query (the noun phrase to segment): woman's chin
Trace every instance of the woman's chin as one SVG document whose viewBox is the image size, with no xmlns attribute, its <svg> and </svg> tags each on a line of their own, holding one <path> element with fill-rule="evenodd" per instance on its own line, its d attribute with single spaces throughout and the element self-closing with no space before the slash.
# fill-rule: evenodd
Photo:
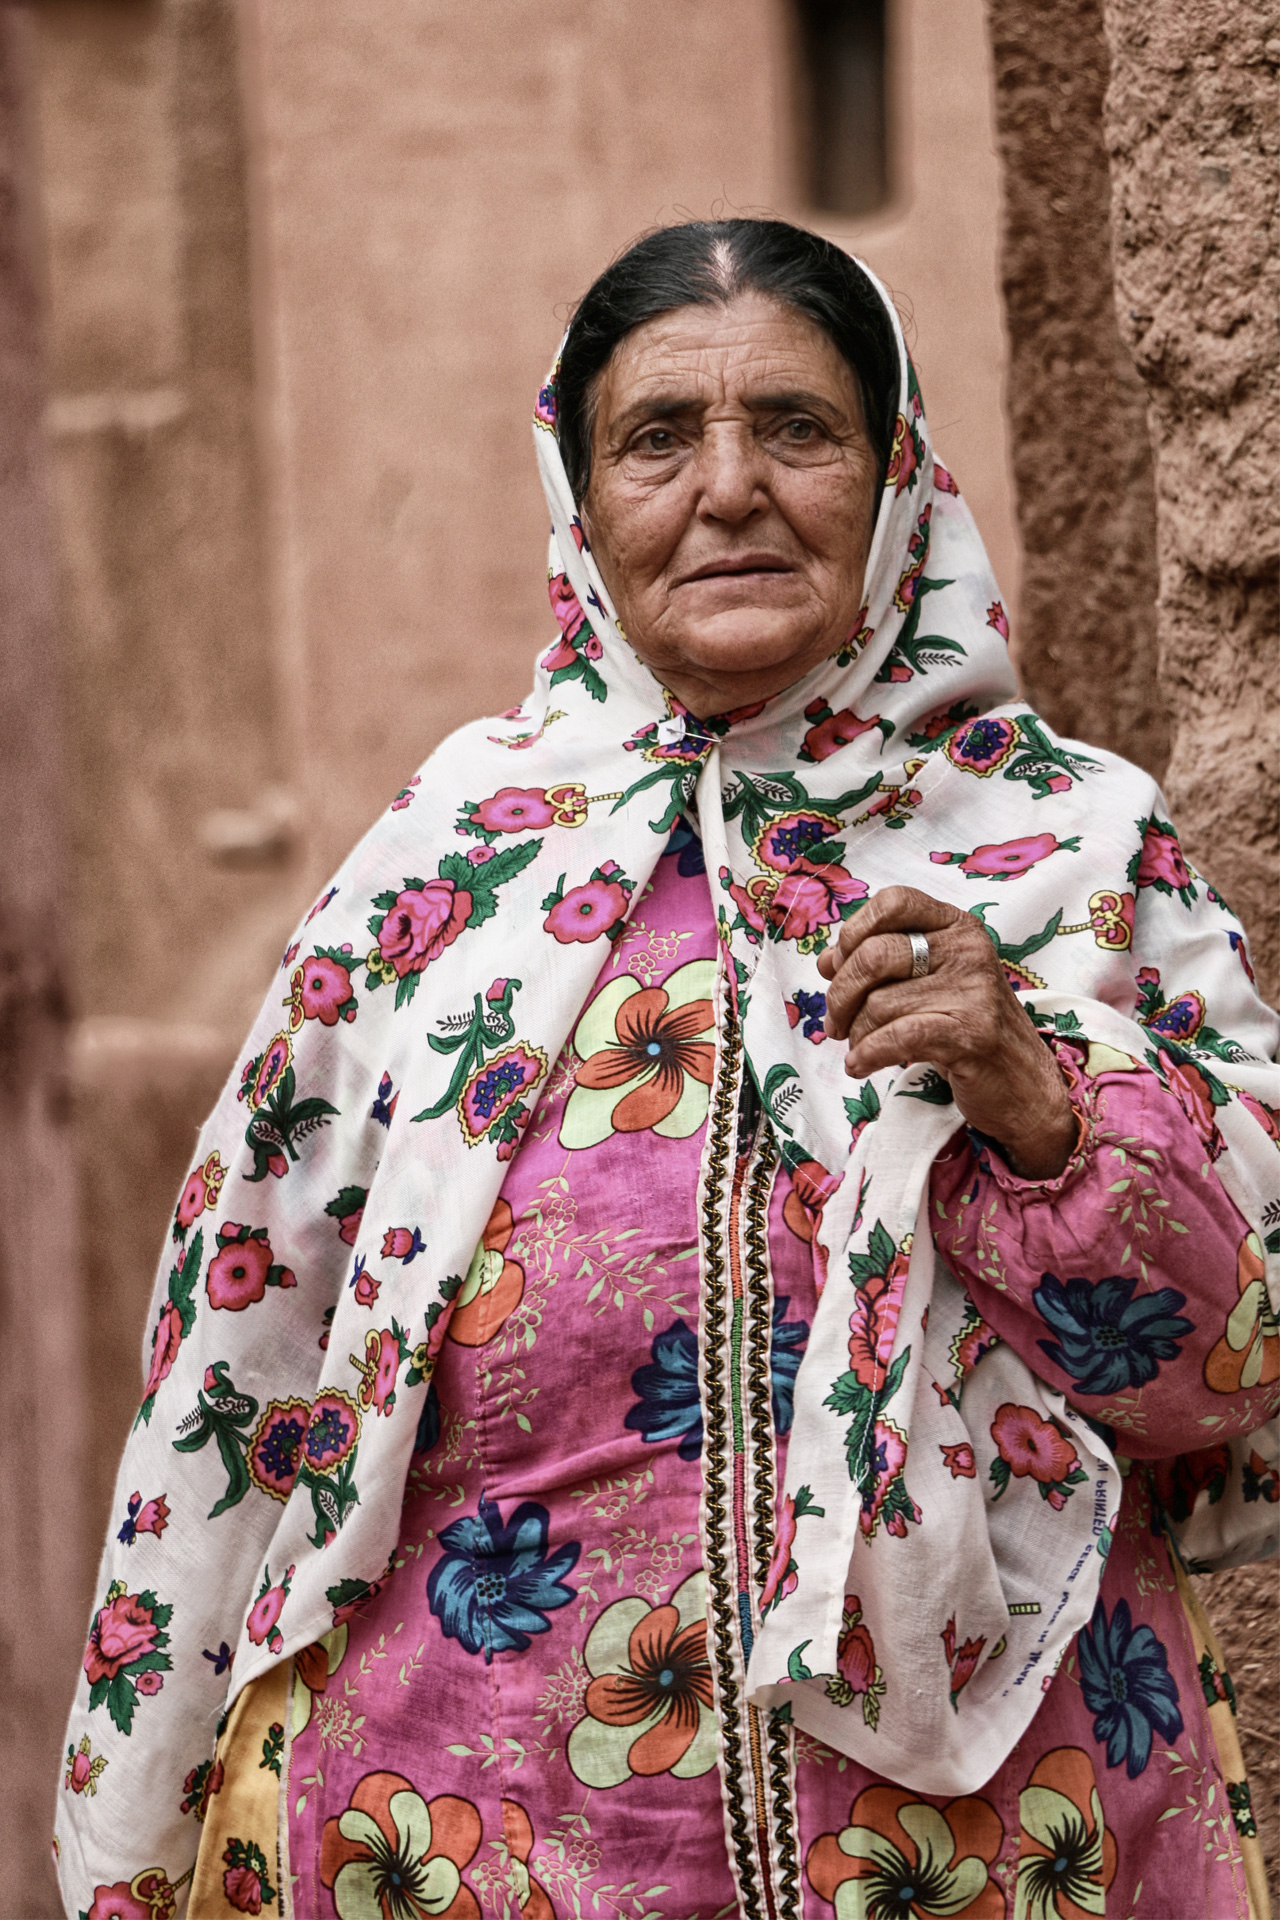
<svg viewBox="0 0 1280 1920">
<path fill-rule="evenodd" d="M 824 634 L 815 635 L 810 625 L 798 632 L 792 623 L 745 618 L 739 612 L 702 623 L 673 642 L 669 635 L 661 651 L 647 652 L 642 639 L 632 636 L 632 644 L 656 675 L 677 691 L 685 681 L 725 690 L 734 700 L 764 698 L 803 678 L 831 649 Z"/>
</svg>

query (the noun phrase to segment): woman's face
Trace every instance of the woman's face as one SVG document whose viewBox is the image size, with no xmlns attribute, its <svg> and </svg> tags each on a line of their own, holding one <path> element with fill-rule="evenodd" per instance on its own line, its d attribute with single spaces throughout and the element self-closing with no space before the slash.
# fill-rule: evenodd
<svg viewBox="0 0 1280 1920">
<path fill-rule="evenodd" d="M 856 378 L 826 333 L 795 309 L 751 293 L 722 307 L 685 306 L 635 329 L 619 344 L 599 379 L 592 442 L 591 479 L 582 512 L 586 531 L 623 628 L 636 653 L 693 713 L 704 715 L 758 702 L 799 679 L 840 645 L 857 622 L 879 488 Z"/>
</svg>

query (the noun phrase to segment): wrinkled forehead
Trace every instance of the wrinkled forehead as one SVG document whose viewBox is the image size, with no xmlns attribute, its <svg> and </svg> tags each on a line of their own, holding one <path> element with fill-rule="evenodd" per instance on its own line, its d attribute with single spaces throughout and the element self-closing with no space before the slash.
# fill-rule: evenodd
<svg viewBox="0 0 1280 1920">
<path fill-rule="evenodd" d="M 672 417 L 681 413 L 766 412 L 794 406 L 828 415 L 834 422 L 864 425 L 860 384 L 849 363 L 824 329 L 807 315 L 778 299 L 747 292 L 725 303 L 684 305 L 643 323 L 624 336 L 592 384 L 589 398 L 595 435 L 625 433 L 643 416 Z"/>
</svg>

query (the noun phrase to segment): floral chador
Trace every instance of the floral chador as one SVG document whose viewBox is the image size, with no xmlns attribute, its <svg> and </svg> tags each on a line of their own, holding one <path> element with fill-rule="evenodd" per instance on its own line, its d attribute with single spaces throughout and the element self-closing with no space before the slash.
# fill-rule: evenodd
<svg viewBox="0 0 1280 1920">
<path fill-rule="evenodd" d="M 1113 756 L 1060 740 L 1015 697 L 997 589 L 966 507 L 935 457 L 904 348 L 897 432 L 857 624 L 829 661 L 761 707 L 699 720 L 661 689 L 618 633 L 554 441 L 554 378 L 539 397 L 535 436 L 553 522 L 551 595 L 560 630 L 523 708 L 454 735 L 400 792 L 300 926 L 180 1195 L 146 1333 L 142 1403 L 124 1458 L 59 1791 L 57 1845 L 67 1910 L 101 1920 L 244 1911 L 408 1920 L 432 1914 L 794 1915 L 1164 1919 L 1172 1886 L 1210 1916 L 1245 1915 L 1246 1787 L 1220 1765 L 1209 1722 L 1230 1682 L 1197 1652 L 1172 1576 L 1166 1529 L 1200 1567 L 1254 1558 L 1269 1538 L 1277 1487 L 1275 1286 L 1280 1259 L 1280 1024 L 1255 996 L 1240 926 L 1185 858 L 1154 783 Z M 975 913 L 1073 1092 L 1080 1137 L 1059 1181 L 1017 1182 L 926 1062 L 852 1082 L 825 1031 L 817 955 L 874 890 L 904 880 Z"/>
</svg>

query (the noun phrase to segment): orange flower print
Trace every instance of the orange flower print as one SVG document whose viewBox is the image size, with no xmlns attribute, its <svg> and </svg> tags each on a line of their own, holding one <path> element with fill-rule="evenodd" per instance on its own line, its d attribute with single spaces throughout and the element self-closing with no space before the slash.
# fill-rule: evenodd
<svg viewBox="0 0 1280 1920">
<path fill-rule="evenodd" d="M 1004 1827 L 990 1803 L 976 1797 L 957 1798 L 940 1808 L 916 1799 L 902 1787 L 878 1785 L 866 1789 L 853 1801 L 848 1824 L 841 1832 L 821 1834 L 810 1849 L 805 1867 L 812 1889 L 833 1906 L 840 1920 L 899 1920 L 1006 1920 L 1004 1893 L 988 1872 L 1002 1844 Z"/>
<path fill-rule="evenodd" d="M 528 1863 L 535 1841 L 532 1824 L 524 1808 L 513 1800 L 503 1799 L 501 1803 L 502 1841 L 492 1843 L 497 1857 L 476 1867 L 470 1876 L 486 1902 L 493 1896 L 495 1905 L 503 1904 L 508 1915 L 514 1910 L 522 1920 L 556 1920 L 554 1907 L 545 1890 L 529 1873 Z"/>
<path fill-rule="evenodd" d="M 597 995 L 580 1019 L 572 1043 L 582 1061 L 561 1122 L 560 1143 L 571 1150 L 594 1147 L 614 1134 L 652 1130 L 663 1138 L 686 1139 L 705 1122 L 715 1061 L 713 991 L 716 963 L 710 959 L 690 962 L 676 969 L 661 987 L 643 987 L 631 974 L 611 981 Z"/>
<path fill-rule="evenodd" d="M 1237 1258 L 1238 1302 L 1227 1319 L 1225 1331 L 1204 1361 L 1204 1380 L 1212 1392 L 1231 1395 L 1261 1385 L 1270 1385 L 1280 1374 L 1280 1331 L 1267 1291 L 1262 1247 L 1257 1235 L 1251 1231 L 1240 1243 Z"/>
<path fill-rule="evenodd" d="M 504 1255 L 515 1229 L 509 1202 L 499 1197 L 457 1296 L 448 1328 L 448 1337 L 458 1344 L 471 1348 L 482 1347 L 495 1338 L 523 1297 L 525 1274 L 522 1265 Z"/>
<path fill-rule="evenodd" d="M 425 1920 L 428 1915 L 450 1920 L 479 1920 L 480 1906 L 460 1877 L 480 1846 L 482 1821 L 472 1803 L 447 1794 L 426 1802 L 407 1779 L 393 1772 L 373 1772 L 361 1778 L 344 1813 L 325 1822 L 320 1850 L 320 1879 L 332 1892 L 338 1920 Z"/>
<path fill-rule="evenodd" d="M 709 1771 L 716 1761 L 716 1735 L 710 1662 L 707 1657 L 706 1576 L 699 1570 L 676 1590 L 670 1603 L 651 1608 L 639 1596 L 615 1601 L 599 1615 L 586 1642 L 585 1661 L 592 1678 L 585 1697 L 586 1714 L 570 1732 L 566 1753 L 573 1772 L 587 1787 L 617 1787 L 633 1775 L 650 1776 L 671 1771 L 678 1778 L 694 1778 Z"/>
<path fill-rule="evenodd" d="M 1117 1847 L 1105 1824 L 1092 1763 L 1085 1750 L 1062 1746 L 1042 1756 L 1020 1796 L 1021 1825 L 1015 1920 L 1087 1920 L 1106 1911 L 1106 1893 L 1117 1871 Z"/>
</svg>

